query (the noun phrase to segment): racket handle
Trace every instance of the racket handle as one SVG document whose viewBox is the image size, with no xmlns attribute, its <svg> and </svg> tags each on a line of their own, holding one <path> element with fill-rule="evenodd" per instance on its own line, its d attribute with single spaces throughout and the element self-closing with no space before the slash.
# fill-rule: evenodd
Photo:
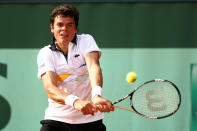
<svg viewBox="0 0 197 131">
<path fill-rule="evenodd" d="M 125 110 L 132 112 L 136 113 L 135 112 L 135 111 L 131 109 L 123 107 L 115 106 L 112 107 Z"/>
</svg>

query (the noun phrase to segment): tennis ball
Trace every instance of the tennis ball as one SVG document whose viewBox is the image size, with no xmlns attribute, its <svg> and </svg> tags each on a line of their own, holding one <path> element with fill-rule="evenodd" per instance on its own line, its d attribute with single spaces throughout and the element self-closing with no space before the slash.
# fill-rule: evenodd
<svg viewBox="0 0 197 131">
<path fill-rule="evenodd" d="M 129 72 L 126 77 L 126 81 L 129 83 L 134 83 L 135 82 L 137 78 L 137 74 L 134 72 Z"/>
</svg>

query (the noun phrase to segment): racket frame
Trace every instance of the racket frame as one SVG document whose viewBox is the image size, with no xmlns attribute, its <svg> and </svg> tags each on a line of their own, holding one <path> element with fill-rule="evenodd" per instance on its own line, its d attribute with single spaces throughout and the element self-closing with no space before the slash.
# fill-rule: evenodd
<svg viewBox="0 0 197 131">
<path fill-rule="evenodd" d="M 136 88 L 135 88 L 134 92 L 133 90 L 132 92 L 121 99 L 118 100 L 112 103 L 112 105 L 116 104 L 124 100 L 129 97 L 130 97 L 130 104 L 132 109 L 124 108 L 125 107 L 113 106 L 116 108 L 127 110 L 131 112 L 135 113 L 145 118 L 152 119 L 160 119 L 168 117 L 176 113 L 178 110 L 181 104 L 181 95 L 179 90 L 177 86 L 172 82 L 167 80 L 159 79 L 156 79 L 152 80 L 145 82 Z M 141 87 L 146 84 L 150 83 L 153 82 L 166 82 L 172 85 L 176 90 L 179 97 L 179 102 L 176 109 L 171 113 L 168 114 L 164 116 L 158 117 L 149 117 L 137 111 L 134 107 L 132 101 L 133 94 Z"/>
</svg>

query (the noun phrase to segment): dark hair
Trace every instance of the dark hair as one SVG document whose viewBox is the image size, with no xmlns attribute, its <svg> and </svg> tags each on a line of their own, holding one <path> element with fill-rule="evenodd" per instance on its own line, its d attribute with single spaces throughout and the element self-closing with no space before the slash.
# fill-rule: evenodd
<svg viewBox="0 0 197 131">
<path fill-rule="evenodd" d="M 57 6 L 59 7 L 54 8 L 50 15 L 50 23 L 53 24 L 54 24 L 54 21 L 55 17 L 59 16 L 59 15 L 64 17 L 68 17 L 66 16 L 74 18 L 75 24 L 77 28 L 78 26 L 79 17 L 79 13 L 78 11 L 74 6 L 65 4 L 66 5 Z"/>
</svg>

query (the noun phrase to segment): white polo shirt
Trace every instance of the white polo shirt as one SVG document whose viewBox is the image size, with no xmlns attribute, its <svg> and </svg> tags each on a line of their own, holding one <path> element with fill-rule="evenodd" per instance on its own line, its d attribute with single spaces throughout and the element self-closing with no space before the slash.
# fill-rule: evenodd
<svg viewBox="0 0 197 131">
<path fill-rule="evenodd" d="M 38 78 L 41 79 L 41 75 L 46 72 L 51 71 L 56 73 L 57 75 L 56 79 L 58 83 L 58 87 L 64 91 L 79 97 L 80 99 L 85 100 L 91 101 L 91 88 L 88 71 L 86 65 L 85 59 L 84 57 L 86 53 L 94 51 L 99 51 L 101 55 L 101 52 L 92 36 L 87 34 L 84 34 L 80 35 L 76 35 L 76 43 L 70 42 L 68 46 L 68 54 L 66 58 L 63 52 L 56 50 L 52 49 L 55 47 L 51 47 L 51 45 L 46 46 L 40 50 L 37 57 L 38 69 Z M 56 102 L 49 98 L 48 100 L 49 104 L 45 112 L 45 119 L 55 120 L 73 124 L 87 123 L 103 119 L 104 115 L 100 112 L 96 112 L 94 116 L 90 115 L 84 115 L 80 112 L 68 105 L 64 105 L 56 103 Z"/>
</svg>

